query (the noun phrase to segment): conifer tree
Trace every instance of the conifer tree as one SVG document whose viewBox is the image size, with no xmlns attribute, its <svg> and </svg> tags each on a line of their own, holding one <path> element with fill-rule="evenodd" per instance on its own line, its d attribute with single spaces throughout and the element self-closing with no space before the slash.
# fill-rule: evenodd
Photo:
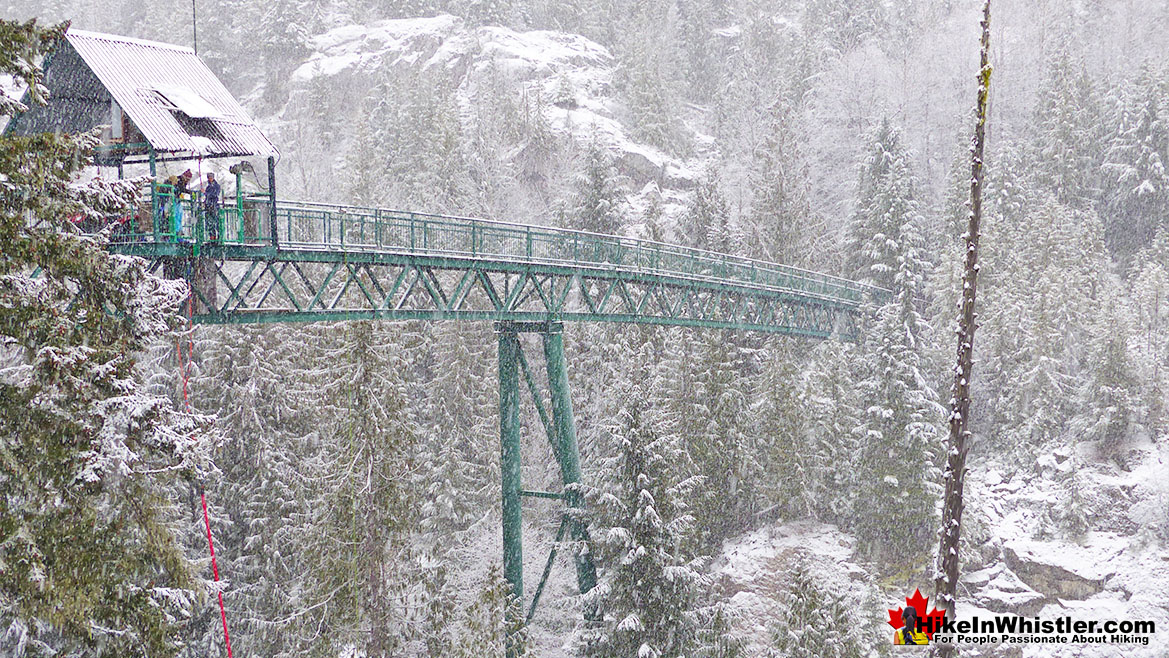
<svg viewBox="0 0 1169 658">
<path fill-rule="evenodd" d="M 785 600 L 785 615 L 773 629 L 775 655 L 787 658 L 858 658 L 869 654 L 858 631 L 860 627 L 850 613 L 849 607 L 842 597 L 817 581 L 806 562 L 800 560 L 790 572 L 789 586 Z"/>
<path fill-rule="evenodd" d="M 297 596 L 313 579 L 303 538 L 311 534 L 309 516 L 315 501 L 304 479 L 305 464 L 314 455 L 316 395 L 301 384 L 310 374 L 299 329 L 279 325 L 200 327 L 195 339 L 188 396 L 195 408 L 215 416 L 217 428 L 226 438 L 216 460 L 220 472 L 207 483 L 219 572 L 233 583 L 225 598 L 231 612 L 232 650 L 281 658 L 302 654 L 312 644 L 280 620 L 297 619 L 299 629 L 311 628 L 321 609 L 304 610 Z M 222 631 L 215 623 L 220 614 L 213 600 L 205 608 L 206 623 L 190 625 L 203 636 L 191 640 L 183 656 L 198 656 L 222 640 Z M 206 549 L 206 538 L 200 525 L 191 542 L 200 556 Z M 171 359 L 157 367 L 182 378 Z"/>
<path fill-rule="evenodd" d="M 683 153 L 689 150 L 685 131 L 680 121 L 678 109 L 682 104 L 681 82 L 677 65 L 679 57 L 675 31 L 675 17 L 668 4 L 657 0 L 635 0 L 631 5 L 620 49 L 621 67 L 618 72 L 617 80 L 628 103 L 633 126 L 633 134 L 638 140 L 668 151 Z"/>
<path fill-rule="evenodd" d="M 861 170 L 857 206 L 849 228 L 849 271 L 856 279 L 887 289 L 892 289 L 897 272 L 897 235 L 907 221 L 919 222 L 908 155 L 902 146 L 899 131 L 886 119 L 882 123 L 872 141 L 869 154 Z"/>
<path fill-rule="evenodd" d="M 1144 258 L 1145 262 L 1136 273 L 1131 283 L 1130 299 L 1133 306 L 1135 323 L 1130 344 L 1140 383 L 1140 405 L 1143 424 L 1153 432 L 1164 431 L 1167 418 L 1166 412 L 1169 405 L 1166 396 L 1169 391 L 1169 270 L 1164 263 L 1169 262 L 1155 255 L 1156 251 L 1151 249 L 1152 254 Z M 1163 236 L 1160 242 L 1169 243 Z"/>
<path fill-rule="evenodd" d="M 734 334 L 707 331 L 696 336 L 699 346 L 693 365 L 697 395 L 689 400 L 689 421 L 682 435 L 685 447 L 699 474 L 708 482 L 718 482 L 720 486 L 703 488 L 694 499 L 693 508 L 702 521 L 696 532 L 701 552 L 716 552 L 723 541 L 748 524 L 758 502 L 757 491 L 761 475 L 759 442 L 748 426 L 750 392 L 744 376 L 746 352 Z"/>
<path fill-rule="evenodd" d="M 722 253 L 735 253 L 742 242 L 740 227 L 732 220 L 730 209 L 725 197 L 721 191 L 719 178 L 715 169 L 709 169 L 699 183 L 683 221 L 685 239 L 690 246 Z"/>
<path fill-rule="evenodd" d="M 619 234 L 623 224 L 623 194 L 619 186 L 619 177 L 611 155 L 595 141 L 589 145 L 585 155 L 584 169 L 577 181 L 577 196 L 574 217 L 574 228 L 595 233 L 608 234 Z"/>
<path fill-rule="evenodd" d="M 492 564 L 476 599 L 467 609 L 453 655 L 457 658 L 477 658 L 481 656 L 501 656 L 505 654 L 506 647 L 510 647 L 518 658 L 525 658 L 531 655 L 527 630 L 519 620 L 523 618 L 519 603 L 512 597 L 510 585 L 497 564 Z"/>
<path fill-rule="evenodd" d="M 1100 195 L 1102 181 L 1100 175 L 1104 154 L 1101 145 L 1107 142 L 1101 128 L 1105 126 L 1098 109 L 1102 104 L 1093 82 L 1082 64 L 1068 52 L 1071 44 L 1061 46 L 1049 63 L 1047 75 L 1039 93 L 1039 103 L 1036 113 L 1037 135 L 1034 141 L 1036 152 L 1033 158 L 1034 177 L 1042 187 L 1062 204 L 1076 208 L 1090 207 Z"/>
<path fill-rule="evenodd" d="M 404 593 L 411 583 L 408 534 L 414 523 L 416 506 L 408 480 L 418 431 L 399 381 L 393 376 L 405 369 L 396 343 L 392 328 L 366 321 L 349 323 L 321 360 L 332 365 L 318 385 L 325 401 L 320 428 L 321 449 L 314 457 L 310 472 L 322 487 L 314 501 L 310 542 L 306 548 L 315 557 L 314 579 L 308 583 L 310 604 L 328 606 L 328 623 L 355 634 L 367 657 L 396 656 L 410 636 Z"/>
<path fill-rule="evenodd" d="M 805 183 L 801 175 L 801 170 L 788 115 L 777 111 L 769 118 L 767 132 L 762 143 L 755 151 L 753 168 L 750 178 L 752 201 L 749 222 L 758 236 L 754 242 L 755 256 L 771 262 L 793 265 L 800 264 L 806 245 L 806 235 L 811 212 L 803 187 Z"/>
<path fill-rule="evenodd" d="M 853 468 L 861 474 L 860 506 L 854 511 L 859 533 L 875 553 L 901 555 L 928 552 L 925 540 L 932 526 L 937 474 L 938 428 L 942 413 L 927 373 L 932 370 L 927 350 L 930 328 L 916 308 L 928 269 L 924 251 L 924 221 L 918 210 L 906 153 L 899 147 L 897 134 L 886 122 L 877 133 L 872 152 L 862 173 L 861 198 L 850 234 L 856 250 L 852 258 L 854 273 L 890 290 L 891 297 L 872 306 L 874 317 L 863 338 L 866 357 L 858 362 L 862 372 L 858 384 L 864 410 L 859 431 L 860 450 Z M 887 501 L 894 514 L 874 515 L 871 511 L 871 500 Z"/>
<path fill-rule="evenodd" d="M 808 425 L 808 402 L 805 396 L 806 385 L 800 380 L 804 365 L 793 348 L 774 340 L 760 377 L 760 398 L 754 411 L 759 427 L 751 429 L 758 432 L 763 453 L 761 469 L 766 475 L 761 478 L 761 494 L 768 508 L 774 507 L 781 518 L 802 518 L 813 515 L 819 504 L 830 491 L 825 491 L 824 468 L 831 468 L 830 456 L 821 451 Z"/>
<path fill-rule="evenodd" d="M 209 464 L 208 418 L 179 412 L 166 398 L 146 392 L 137 362 L 142 349 L 177 326 L 177 310 L 188 294 L 184 285 L 154 277 L 141 260 L 107 253 L 108 231 L 91 237 L 79 234 L 69 216 L 79 215 L 95 223 L 130 212 L 137 202 L 141 180 L 76 182 L 99 142 L 95 134 L 0 136 L 0 391 L 0 596 L 1 651 L 9 654 L 103 656 L 174 656 L 179 647 L 178 626 L 188 619 L 204 592 L 179 544 L 179 512 L 168 500 L 180 476 L 199 477 Z M 32 103 L 43 103 L 47 97 L 40 61 L 65 32 L 66 24 L 44 29 L 34 22 L 0 21 L 0 71 L 26 83 Z M 28 108 L 0 90 L 0 115 L 9 117 Z"/>
<path fill-rule="evenodd" d="M 593 657 L 639 656 L 673 658 L 690 655 L 697 645 L 698 620 L 696 614 L 699 593 L 704 581 L 697 564 L 678 555 L 679 544 L 693 523 L 680 494 L 694 481 L 671 481 L 672 464 L 680 459 L 681 448 L 673 436 L 659 436 L 653 429 L 644 390 L 626 397 L 629 403 L 613 429 L 619 450 L 607 463 L 615 490 L 596 498 L 592 536 L 605 568 L 602 582 L 585 596 L 586 605 L 596 608 L 604 619 L 602 626 L 585 632 L 582 655 Z"/>
<path fill-rule="evenodd" d="M 1146 65 L 1136 80 L 1128 86 L 1122 97 L 1114 135 L 1109 145 L 1105 163 L 1106 182 L 1103 216 L 1107 219 L 1106 238 L 1111 249 L 1125 259 L 1151 242 L 1157 232 L 1169 226 L 1165 218 L 1169 212 L 1169 103 L 1161 77 L 1156 75 Z"/>
<path fill-rule="evenodd" d="M 420 512 L 422 529 L 431 535 L 435 544 L 450 550 L 460 544 L 451 540 L 451 533 L 461 533 L 477 520 L 482 510 L 494 504 L 498 496 L 498 459 L 496 455 L 498 437 L 497 402 L 492 394 L 498 385 L 492 378 L 495 355 L 489 353 L 493 341 L 476 326 L 465 322 L 440 323 L 430 334 L 433 347 L 425 351 L 434 355 L 425 384 L 428 400 L 423 423 L 426 440 L 419 442 L 419 486 L 427 492 Z"/>
</svg>

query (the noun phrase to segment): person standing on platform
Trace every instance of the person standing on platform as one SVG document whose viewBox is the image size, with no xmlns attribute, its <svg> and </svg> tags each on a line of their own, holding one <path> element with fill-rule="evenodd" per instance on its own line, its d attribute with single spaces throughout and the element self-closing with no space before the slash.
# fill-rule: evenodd
<svg viewBox="0 0 1169 658">
<path fill-rule="evenodd" d="M 219 212 L 221 204 L 221 187 L 215 178 L 215 174 L 210 172 L 206 174 L 207 181 L 203 195 L 203 201 L 204 219 L 207 239 L 214 242 L 219 240 Z"/>
</svg>

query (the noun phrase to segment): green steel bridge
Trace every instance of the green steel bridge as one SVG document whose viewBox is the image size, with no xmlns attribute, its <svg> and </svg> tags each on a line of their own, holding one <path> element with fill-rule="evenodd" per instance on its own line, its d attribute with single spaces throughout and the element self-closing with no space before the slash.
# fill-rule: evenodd
<svg viewBox="0 0 1169 658">
<path fill-rule="evenodd" d="M 887 292 L 840 278 L 737 256 L 630 238 L 486 220 L 304 202 L 276 201 L 270 196 L 237 199 L 208 223 L 199 216 L 197 200 L 177 200 L 164 185 L 154 186 L 150 214 L 126 219 L 110 245 L 111 251 L 143 257 L 168 276 L 187 279 L 192 293 L 193 322 L 207 324 L 328 321 L 362 319 L 493 320 L 498 334 L 504 571 L 518 600 L 524 602 L 520 501 L 523 496 L 562 499 L 569 508 L 583 504 L 574 486 L 582 477 L 561 330 L 564 322 L 593 321 L 747 330 L 813 339 L 856 339 L 862 301 Z M 520 449 L 520 380 L 525 384 L 561 469 L 563 492 L 528 491 L 522 488 Z M 522 332 L 541 335 L 551 400 L 545 405 L 518 337 Z M 584 593 L 596 584 L 595 568 L 587 555 L 575 556 L 579 588 Z M 566 514 L 556 539 L 587 540 L 587 528 Z M 534 613 L 556 554 L 553 548 L 528 607 L 527 619 Z"/>
</svg>

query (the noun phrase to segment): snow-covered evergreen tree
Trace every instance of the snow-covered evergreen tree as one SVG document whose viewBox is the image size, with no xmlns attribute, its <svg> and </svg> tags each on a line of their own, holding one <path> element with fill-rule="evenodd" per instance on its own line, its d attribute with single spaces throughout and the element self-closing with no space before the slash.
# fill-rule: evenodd
<svg viewBox="0 0 1169 658">
<path fill-rule="evenodd" d="M 431 371 L 421 387 L 427 395 L 428 403 L 423 421 L 425 440 L 419 442 L 419 486 L 427 493 L 420 513 L 422 529 L 431 534 L 433 543 L 450 548 L 458 545 L 449 541 L 450 534 L 465 531 L 480 518 L 483 508 L 495 505 L 498 495 L 498 460 L 497 455 L 498 429 L 494 340 L 481 327 L 460 322 L 438 324 L 430 334 Z"/>
<path fill-rule="evenodd" d="M 799 156 L 796 152 L 790 115 L 777 111 L 768 122 L 768 130 L 761 145 L 756 149 L 753 170 L 750 177 L 752 200 L 749 220 L 756 237 L 752 244 L 753 255 L 765 261 L 791 265 L 802 265 L 807 248 L 806 235 L 812 215 L 805 193 Z"/>
<path fill-rule="evenodd" d="M 0 136 L 0 430 L 0 636 L 0 651 L 9 655 L 174 656 L 179 648 L 179 626 L 188 620 L 205 592 L 179 542 L 182 512 L 171 502 L 180 478 L 198 478 L 210 470 L 209 418 L 177 410 L 168 398 L 147 392 L 137 362 L 142 350 L 159 338 L 170 338 L 188 292 L 185 285 L 155 277 L 139 259 L 109 254 L 105 248 L 111 229 L 92 237 L 79 234 L 69 216 L 78 215 L 98 225 L 136 206 L 142 180 L 77 182 L 83 168 L 91 163 L 97 136 L 48 133 L 29 137 Z M 0 71 L 27 84 L 33 104 L 45 100 L 40 58 L 64 32 L 66 26 L 46 27 L 0 20 Z M 27 108 L 0 90 L 0 116 L 8 117 Z"/>
<path fill-rule="evenodd" d="M 683 221 L 684 240 L 692 246 L 721 253 L 735 253 L 742 243 L 742 235 L 739 226 L 733 221 L 728 203 L 720 188 L 720 181 L 716 171 L 712 169 L 706 172 L 695 191 Z"/>
<path fill-rule="evenodd" d="M 199 328 L 195 339 L 188 396 L 194 407 L 215 416 L 217 427 L 226 437 L 217 460 L 220 473 L 206 484 L 220 574 L 233 584 L 224 597 L 233 612 L 233 650 L 277 657 L 300 655 L 306 648 L 302 635 L 290 632 L 283 619 L 320 620 L 312 611 L 305 611 L 298 596 L 314 575 L 306 572 L 311 560 L 303 549 L 314 501 L 302 475 L 315 443 L 315 396 L 296 383 L 308 375 L 303 357 L 305 345 L 294 327 L 267 325 Z M 184 655 L 199 655 L 222 642 L 222 630 L 209 622 L 198 627 L 204 636 L 192 639 Z M 201 523 L 190 543 L 201 556 L 207 547 Z M 202 612 L 207 619 L 218 619 L 218 604 L 212 599 Z M 159 367 L 182 377 L 172 358 Z"/>
<path fill-rule="evenodd" d="M 875 299 L 870 307 L 873 316 L 862 340 L 864 356 L 859 362 L 858 388 L 862 410 L 857 459 L 851 466 L 861 478 L 854 518 L 859 533 L 874 554 L 905 557 L 925 553 L 932 533 L 935 502 L 938 493 L 939 428 L 943 414 L 931 381 L 930 327 L 917 308 L 929 267 L 925 255 L 924 222 L 917 205 L 906 152 L 900 148 L 898 134 L 886 122 L 878 132 L 861 179 L 862 196 L 850 233 L 857 252 L 852 253 L 854 272 L 891 291 L 889 299 Z M 885 501 L 890 514 L 872 514 L 872 501 Z"/>
<path fill-rule="evenodd" d="M 624 213 L 624 195 L 620 187 L 619 176 L 611 156 L 606 149 L 594 141 L 588 147 L 585 153 L 584 168 L 577 180 L 577 194 L 573 228 L 596 233 L 609 234 L 619 234 L 625 222 Z"/>
<path fill-rule="evenodd" d="M 305 583 L 307 603 L 327 608 L 327 620 L 337 635 L 319 638 L 323 644 L 350 636 L 371 658 L 399 654 L 411 634 L 404 594 L 411 584 L 408 534 L 413 527 L 417 506 L 409 481 L 410 459 L 419 433 L 396 374 L 404 371 L 402 353 L 394 348 L 403 338 L 392 334 L 393 327 L 367 322 L 348 323 L 338 337 L 328 342 L 319 359 L 331 367 L 314 374 L 324 401 L 319 432 L 320 448 L 308 466 L 308 474 L 320 487 L 313 499 L 311 533 L 303 548 L 313 557 L 312 579 Z"/>
<path fill-rule="evenodd" d="M 1075 414 L 1073 402 L 1080 375 L 1085 371 L 1087 351 L 1094 330 L 1093 317 L 1099 311 L 1103 293 L 1109 289 L 1101 224 L 1093 212 L 1074 212 L 1050 199 L 1007 222 L 993 215 L 988 229 L 1000 247 L 987 252 L 986 296 L 989 302 L 983 319 L 986 328 L 985 369 L 988 389 L 987 411 L 1001 428 L 992 439 L 1003 442 L 1003 448 L 1030 452 L 1061 435 Z"/>
<path fill-rule="evenodd" d="M 620 51 L 621 66 L 617 78 L 628 104 L 635 137 L 639 140 L 667 151 L 685 153 L 689 146 L 685 138 L 687 134 L 681 125 L 679 110 L 682 104 L 681 73 L 678 67 L 679 52 L 676 33 L 676 16 L 669 3 L 658 0 L 634 0 L 630 5 L 630 14 L 624 30 Z"/>
<path fill-rule="evenodd" d="M 1162 78 L 1146 66 L 1137 78 L 1124 89 L 1118 103 L 1118 115 L 1105 162 L 1106 183 L 1102 216 L 1105 222 L 1106 239 L 1111 249 L 1125 259 L 1148 244 L 1159 231 L 1169 227 L 1165 219 L 1169 211 L 1169 95 Z"/>
<path fill-rule="evenodd" d="M 856 209 L 849 227 L 848 256 L 850 273 L 857 279 L 887 289 L 893 289 L 898 267 L 899 232 L 907 222 L 920 223 L 908 155 L 901 143 L 900 132 L 886 118 L 876 133 L 861 171 Z"/>
<path fill-rule="evenodd" d="M 861 636 L 860 628 L 842 597 L 820 582 L 812 573 L 807 563 L 801 560 L 791 570 L 785 602 L 785 615 L 773 628 L 774 656 L 786 658 L 858 658 L 869 654 Z"/>
<path fill-rule="evenodd" d="M 680 481 L 674 478 L 676 464 L 684 458 L 677 436 L 659 434 L 654 427 L 646 384 L 634 383 L 613 432 L 618 451 L 606 461 L 610 490 L 591 496 L 593 554 L 601 559 L 602 580 L 585 598 L 585 605 L 597 610 L 603 620 L 599 626 L 587 629 L 582 636 L 582 655 L 593 657 L 639 656 L 653 658 L 675 658 L 691 655 L 697 646 L 700 623 L 697 614 L 700 591 L 706 580 L 699 570 L 701 564 L 679 553 L 680 544 L 695 523 L 684 502 L 687 491 L 697 483 L 693 478 Z"/>
<path fill-rule="evenodd" d="M 1101 167 L 1104 155 L 1101 145 L 1106 142 L 1103 132 L 1106 127 L 1100 112 L 1101 102 L 1093 82 L 1082 64 L 1068 52 L 1072 48 L 1070 44 L 1060 48 L 1053 58 L 1038 97 L 1039 101 L 1035 116 L 1036 127 L 1035 152 L 1032 161 L 1033 175 L 1039 185 L 1064 205 L 1079 208 L 1091 207 L 1101 194 Z"/>
</svg>

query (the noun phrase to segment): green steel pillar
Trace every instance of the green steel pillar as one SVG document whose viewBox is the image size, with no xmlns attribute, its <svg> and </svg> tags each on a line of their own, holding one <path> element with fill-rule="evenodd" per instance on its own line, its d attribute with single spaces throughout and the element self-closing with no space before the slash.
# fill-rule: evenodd
<svg viewBox="0 0 1169 658">
<path fill-rule="evenodd" d="M 521 347 L 518 336 L 514 331 L 502 330 L 499 334 L 500 420 L 503 540 L 504 555 L 503 560 L 504 575 L 511 585 L 515 600 L 523 602 L 523 579 L 520 493 L 521 489 L 520 418 L 519 360 Z M 509 640 L 509 656 L 512 653 Z"/>
<path fill-rule="evenodd" d="M 268 180 L 270 199 L 270 227 L 272 246 L 277 249 L 279 248 L 276 192 L 275 157 L 270 155 L 267 159 L 268 173 Z"/>
<path fill-rule="evenodd" d="M 237 228 L 237 241 L 242 245 L 245 241 L 245 234 L 244 221 L 245 215 L 243 205 L 243 200 L 242 183 L 243 179 L 244 161 L 241 161 L 241 163 L 232 168 L 235 176 L 236 190 L 236 215 L 238 227 Z"/>
<path fill-rule="evenodd" d="M 155 244 L 161 241 L 160 231 L 159 202 L 157 191 L 156 170 L 156 155 L 152 146 L 149 150 L 149 166 L 151 181 L 151 188 L 152 210 L 151 221 Z"/>
<path fill-rule="evenodd" d="M 580 483 L 581 477 L 579 454 L 572 405 L 568 382 L 562 332 L 553 330 L 543 334 L 544 349 L 551 399 L 552 413 L 562 477 L 565 487 L 565 500 L 570 507 L 579 508 L 584 506 L 581 496 L 574 486 Z M 596 584 L 596 570 L 591 558 L 586 552 L 575 557 L 579 589 L 582 594 L 591 590 Z M 587 541 L 588 535 L 586 525 L 574 518 L 570 525 L 574 541 Z"/>
</svg>

